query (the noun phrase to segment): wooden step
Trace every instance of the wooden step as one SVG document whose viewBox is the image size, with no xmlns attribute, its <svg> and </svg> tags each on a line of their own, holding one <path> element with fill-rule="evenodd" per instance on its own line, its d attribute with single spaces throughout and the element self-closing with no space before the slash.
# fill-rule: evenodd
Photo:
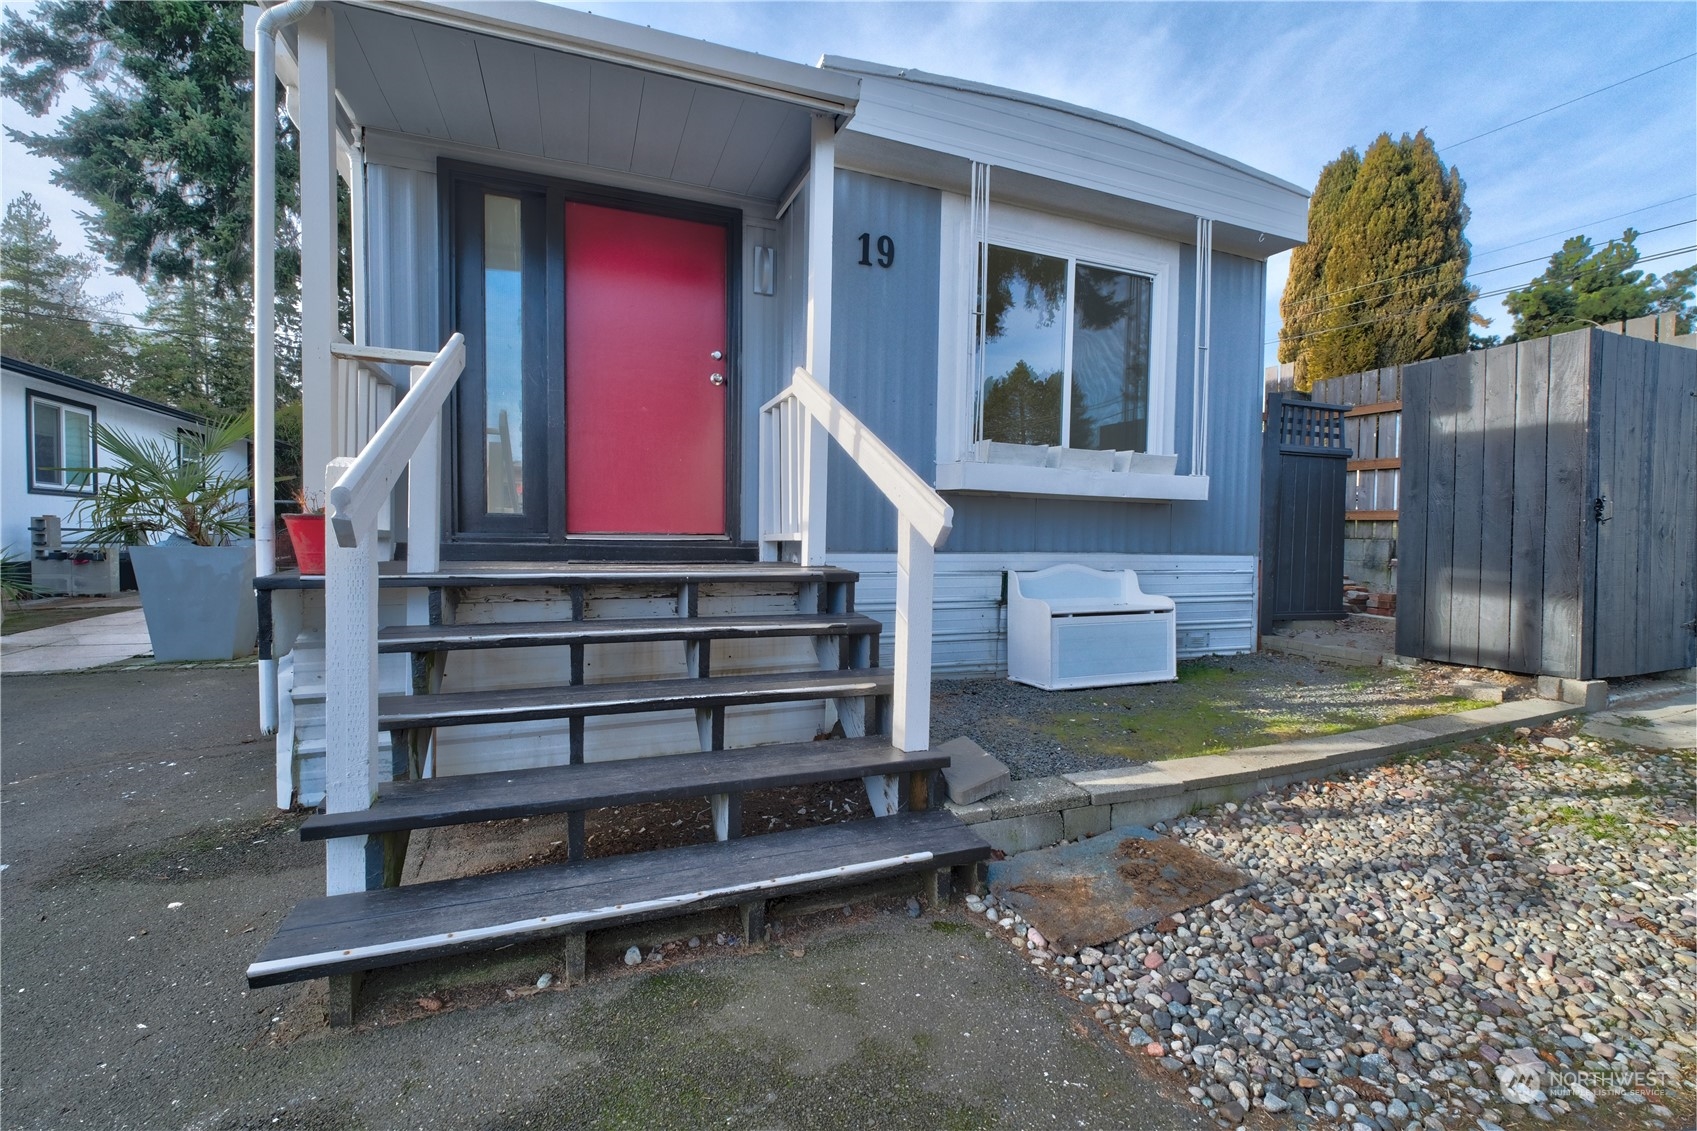
<svg viewBox="0 0 1697 1131">
<path fill-rule="evenodd" d="M 894 681 L 889 669 L 874 668 L 645 681 L 419 695 L 384 695 L 379 698 L 379 728 L 404 729 L 636 713 L 665 710 L 890 695 Z"/>
<path fill-rule="evenodd" d="M 294 907 L 246 973 L 252 988 L 403 963 L 556 934 L 573 933 L 760 900 L 880 877 L 966 865 L 988 858 L 990 847 L 946 810 L 910 813 L 636 854 L 306 900 Z"/>
<path fill-rule="evenodd" d="M 857 614 L 668 617 L 444 625 L 397 626 L 379 629 L 379 651 L 389 653 L 682 640 L 689 641 L 774 637 L 864 635 L 881 633 L 882 625 L 875 619 Z"/>
<path fill-rule="evenodd" d="M 857 581 L 856 572 L 832 566 L 806 566 L 777 562 L 747 563 L 598 563 L 472 562 L 447 564 L 437 571 L 409 573 L 400 561 L 380 565 L 379 584 L 389 588 L 513 588 L 547 586 L 557 587 L 654 584 L 659 585 L 730 583 L 774 583 L 791 585 L 815 582 L 841 583 Z M 261 590 L 294 589 L 322 589 L 324 577 L 281 573 L 257 578 L 254 586 Z"/>
<path fill-rule="evenodd" d="M 628 805 L 673 799 L 939 769 L 949 764 L 949 756 L 935 751 L 907 753 L 877 738 L 800 743 L 435 778 L 422 781 L 383 782 L 372 806 L 364 811 L 313 815 L 300 827 L 303 841 Z"/>
</svg>

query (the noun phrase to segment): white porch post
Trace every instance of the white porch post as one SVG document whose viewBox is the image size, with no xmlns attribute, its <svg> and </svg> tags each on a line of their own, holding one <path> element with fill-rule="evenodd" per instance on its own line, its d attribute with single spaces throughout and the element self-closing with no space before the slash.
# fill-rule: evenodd
<svg viewBox="0 0 1697 1131">
<path fill-rule="evenodd" d="M 343 547 L 332 530 L 326 540 L 325 614 L 325 737 L 326 813 L 357 811 L 369 808 L 378 788 L 375 761 L 378 738 L 377 699 L 378 677 L 377 628 L 378 565 L 375 530 L 360 530 L 358 546 Z M 326 842 L 326 895 L 368 890 L 368 837 L 333 838 Z M 340 458 L 323 474 L 332 482 L 354 461 Z"/>
<path fill-rule="evenodd" d="M 298 24 L 300 209 L 301 241 L 301 371 L 303 426 L 302 453 L 302 487 L 319 498 L 326 494 L 325 467 L 331 457 L 330 438 L 332 383 L 331 345 L 338 332 L 335 97 L 334 93 L 334 23 L 330 12 L 321 8 L 310 13 Z"/>
<path fill-rule="evenodd" d="M 902 751 L 928 751 L 930 710 L 935 549 L 906 518 L 897 517 L 896 596 L 894 667 L 896 675 L 893 693 L 891 728 L 892 744 Z"/>
<path fill-rule="evenodd" d="M 822 387 L 831 387 L 832 280 L 834 235 L 834 178 L 835 118 L 819 112 L 812 118 L 812 147 L 807 192 L 807 250 L 806 369 Z M 820 423 L 808 419 L 803 450 L 804 476 L 799 557 L 802 565 L 820 565 L 825 561 L 827 542 L 826 520 L 828 440 Z"/>
</svg>

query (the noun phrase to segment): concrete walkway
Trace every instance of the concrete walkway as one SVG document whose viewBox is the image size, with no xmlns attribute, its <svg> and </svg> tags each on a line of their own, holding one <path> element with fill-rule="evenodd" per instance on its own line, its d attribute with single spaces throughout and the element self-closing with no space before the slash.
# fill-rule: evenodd
<svg viewBox="0 0 1697 1131">
<path fill-rule="evenodd" d="M 1594 714 L 1588 718 L 1582 728 L 1585 733 L 1598 737 L 1625 742 L 1648 748 L 1669 750 L 1697 748 L 1697 688 L 1689 688 L 1684 697 L 1673 702 L 1639 707 L 1630 707 Z"/>
<path fill-rule="evenodd" d="M 0 670 L 7 674 L 47 673 L 85 670 L 126 659 L 150 654 L 151 646 L 142 608 L 132 607 L 114 613 L 16 633 L 0 638 Z"/>
</svg>

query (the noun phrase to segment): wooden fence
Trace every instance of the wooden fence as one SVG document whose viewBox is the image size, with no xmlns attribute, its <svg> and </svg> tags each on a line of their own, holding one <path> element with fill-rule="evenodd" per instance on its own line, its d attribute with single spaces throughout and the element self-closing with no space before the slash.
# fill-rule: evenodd
<svg viewBox="0 0 1697 1131">
<path fill-rule="evenodd" d="M 1452 663 L 1583 679 L 1621 677 L 1694 666 L 1697 653 L 1697 351 L 1590 329 L 1403 366 L 1397 652 Z"/>
</svg>

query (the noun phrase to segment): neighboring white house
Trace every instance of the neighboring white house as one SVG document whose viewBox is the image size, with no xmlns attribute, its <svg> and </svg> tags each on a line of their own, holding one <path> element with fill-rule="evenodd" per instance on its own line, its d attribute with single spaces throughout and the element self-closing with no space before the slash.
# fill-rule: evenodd
<svg viewBox="0 0 1697 1131">
<path fill-rule="evenodd" d="M 3 381 L 0 392 L 0 448 L 5 454 L 0 464 L 0 543 L 20 559 L 30 556 L 32 518 L 47 515 L 59 517 L 65 547 L 70 548 L 78 537 L 78 509 L 95 494 L 97 478 L 67 470 L 76 467 L 104 467 L 112 458 L 93 443 L 96 425 L 103 425 L 141 437 L 156 437 L 175 445 L 184 431 L 201 428 L 203 421 L 195 414 L 10 357 L 0 359 Z M 246 447 L 231 450 L 224 458 L 230 471 L 245 471 Z"/>
</svg>

